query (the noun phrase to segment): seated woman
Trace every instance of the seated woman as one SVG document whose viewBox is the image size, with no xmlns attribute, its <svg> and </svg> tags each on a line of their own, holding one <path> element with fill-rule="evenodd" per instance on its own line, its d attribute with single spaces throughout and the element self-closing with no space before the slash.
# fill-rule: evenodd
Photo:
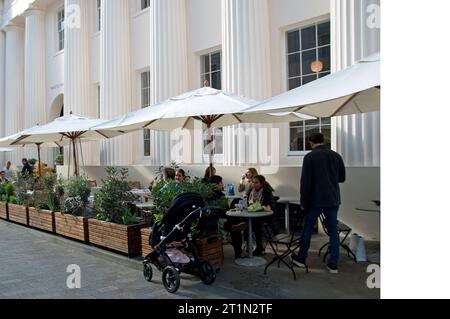
<svg viewBox="0 0 450 319">
<path fill-rule="evenodd" d="M 184 170 L 182 169 L 178 169 L 176 172 L 175 176 L 175 180 L 179 183 L 181 183 L 185 181 L 186 179 L 186 175 Z"/>
<path fill-rule="evenodd" d="M 203 177 L 202 182 L 206 184 L 209 183 L 211 177 L 215 176 L 216 174 L 216 169 L 212 166 L 207 166 L 209 167 L 205 170 L 204 179 Z"/>
<path fill-rule="evenodd" d="M 253 177 L 257 176 L 258 174 L 257 170 L 254 168 L 249 168 L 243 176 L 242 176 L 238 189 L 239 192 L 244 192 L 244 195 L 247 196 L 249 195 L 252 189 L 252 181 Z"/>
<path fill-rule="evenodd" d="M 273 194 L 274 190 L 271 186 L 262 175 L 258 175 L 253 177 L 252 184 L 252 190 L 249 195 L 248 199 L 250 204 L 257 202 L 259 202 L 265 211 L 274 211 L 274 207 L 275 203 Z M 264 222 L 268 222 L 270 218 L 255 218 L 252 222 L 255 235 L 256 243 L 256 248 L 253 253 L 254 256 L 259 256 L 264 252 L 264 248 L 262 242 L 262 226 Z"/>
</svg>

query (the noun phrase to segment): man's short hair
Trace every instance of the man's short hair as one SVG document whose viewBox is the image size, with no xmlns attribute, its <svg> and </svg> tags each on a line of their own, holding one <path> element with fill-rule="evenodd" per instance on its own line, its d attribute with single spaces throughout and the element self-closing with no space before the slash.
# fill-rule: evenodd
<svg viewBox="0 0 450 319">
<path fill-rule="evenodd" d="M 0 174 L 5 174 L 5 171 L 0 171 Z"/>
<path fill-rule="evenodd" d="M 309 141 L 315 144 L 321 144 L 325 142 L 325 139 L 323 134 L 321 133 L 312 133 L 309 137 Z"/>
<path fill-rule="evenodd" d="M 25 158 L 23 158 L 22 161 L 23 163 L 24 161 L 27 162 L 29 161 Z"/>
<path fill-rule="evenodd" d="M 221 176 L 215 175 L 211 177 L 208 181 L 208 183 L 212 184 L 216 184 L 216 185 L 223 181 L 223 178 Z"/>
<path fill-rule="evenodd" d="M 163 176 L 167 179 L 169 179 L 174 180 L 175 178 L 175 170 L 173 168 L 167 167 L 165 168 L 164 168 L 163 172 Z"/>
</svg>

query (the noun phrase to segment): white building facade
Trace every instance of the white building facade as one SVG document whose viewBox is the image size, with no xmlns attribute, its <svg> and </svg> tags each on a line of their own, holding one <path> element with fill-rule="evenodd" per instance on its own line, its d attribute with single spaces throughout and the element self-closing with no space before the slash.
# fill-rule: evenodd
<svg viewBox="0 0 450 319">
<path fill-rule="evenodd" d="M 0 0 L 0 136 L 6 136 L 40 123 L 45 123 L 70 112 L 79 115 L 109 119 L 121 114 L 154 104 L 189 90 L 199 88 L 206 79 L 212 86 L 260 101 L 346 67 L 380 49 L 379 0 Z M 380 169 L 380 114 L 376 113 L 292 124 L 254 125 L 247 124 L 215 130 L 215 163 L 224 167 L 262 165 L 261 154 L 266 151 L 254 147 L 261 138 L 260 133 L 271 137 L 268 153 L 271 158 L 277 157 L 277 165 L 288 170 L 300 167 L 307 150 L 306 138 L 309 132 L 320 130 L 326 134 L 332 147 L 341 153 L 349 167 Z M 86 166 L 120 165 L 134 167 L 165 165 L 174 160 L 188 164 L 197 164 L 198 152 L 206 152 L 203 147 L 204 134 L 195 133 L 182 143 L 183 148 L 198 144 L 182 154 L 177 151 L 177 135 L 173 133 L 142 131 L 109 141 L 91 143 L 83 147 L 83 159 Z M 0 155 L 1 165 L 8 159 L 17 164 L 22 156 L 33 156 L 35 150 L 20 150 L 14 153 Z M 43 158 L 51 165 L 55 151 L 47 151 Z"/>
</svg>

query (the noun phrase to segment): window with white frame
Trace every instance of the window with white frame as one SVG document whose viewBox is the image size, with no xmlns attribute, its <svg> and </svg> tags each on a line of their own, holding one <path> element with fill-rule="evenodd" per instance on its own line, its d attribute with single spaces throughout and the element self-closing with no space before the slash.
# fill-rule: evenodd
<svg viewBox="0 0 450 319">
<path fill-rule="evenodd" d="M 141 73 L 141 102 L 142 108 L 145 108 L 150 106 L 150 71 L 146 71 L 146 72 Z M 150 130 L 146 129 L 144 129 L 144 156 L 147 157 L 151 156 Z"/>
<path fill-rule="evenodd" d="M 143 10 L 150 6 L 150 0 L 141 0 L 141 10 Z"/>
<path fill-rule="evenodd" d="M 288 31 L 286 35 L 287 63 L 287 86 L 289 90 L 306 84 L 325 76 L 329 75 L 331 70 L 331 43 L 330 38 L 331 30 L 329 21 L 320 22 L 304 27 Z M 331 145 L 331 123 L 330 119 L 319 119 L 317 120 L 303 121 L 290 124 L 289 133 L 290 138 L 289 153 L 294 155 L 311 150 L 308 141 L 309 135 L 314 132 L 319 132 L 324 133 L 327 145 Z"/>
<path fill-rule="evenodd" d="M 60 51 L 64 49 L 64 40 L 65 36 L 64 32 L 65 28 L 64 21 L 65 23 L 65 9 L 63 8 L 57 12 L 57 23 L 58 43 L 58 51 Z"/>
<path fill-rule="evenodd" d="M 209 84 L 212 88 L 220 90 L 222 89 L 221 84 L 221 51 L 219 50 L 201 56 L 201 76 L 200 81 L 202 87 L 207 80 Z M 213 155 L 223 155 L 223 128 L 216 128 L 212 130 L 212 145 Z M 204 130 L 203 135 L 203 150 L 204 155 L 209 155 L 209 143 L 208 130 Z"/>
<path fill-rule="evenodd" d="M 206 79 L 208 81 L 211 87 L 216 89 L 221 90 L 221 51 L 214 51 L 216 52 L 209 53 L 201 56 L 201 81 L 200 85 L 203 86 Z"/>
<path fill-rule="evenodd" d="M 96 0 L 96 15 L 97 27 L 97 31 L 101 31 L 101 0 Z"/>
</svg>

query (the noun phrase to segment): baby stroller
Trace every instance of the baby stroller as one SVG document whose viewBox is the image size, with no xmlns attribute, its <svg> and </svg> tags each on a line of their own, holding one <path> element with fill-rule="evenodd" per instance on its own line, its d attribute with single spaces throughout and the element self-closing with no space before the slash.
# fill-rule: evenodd
<svg viewBox="0 0 450 319">
<path fill-rule="evenodd" d="M 206 260 L 200 261 L 194 249 L 190 232 L 192 223 L 208 216 L 211 212 L 204 208 L 205 204 L 203 198 L 197 193 L 188 192 L 181 194 L 174 198 L 169 209 L 164 216 L 161 222 L 155 223 L 153 229 L 152 234 L 149 239 L 149 243 L 155 250 L 145 257 L 143 262 L 144 266 L 144 276 L 147 281 L 151 282 L 153 274 L 151 265 L 156 266 L 162 273 L 162 281 L 165 288 L 169 293 L 174 293 L 179 289 L 180 283 L 180 273 L 187 273 L 199 277 L 205 284 L 210 285 L 216 280 L 216 271 L 212 264 Z M 172 244 L 175 242 L 180 243 L 180 247 L 173 249 L 168 248 L 168 244 Z M 190 255 L 190 258 L 180 252 L 177 248 L 181 248 Z"/>
</svg>

